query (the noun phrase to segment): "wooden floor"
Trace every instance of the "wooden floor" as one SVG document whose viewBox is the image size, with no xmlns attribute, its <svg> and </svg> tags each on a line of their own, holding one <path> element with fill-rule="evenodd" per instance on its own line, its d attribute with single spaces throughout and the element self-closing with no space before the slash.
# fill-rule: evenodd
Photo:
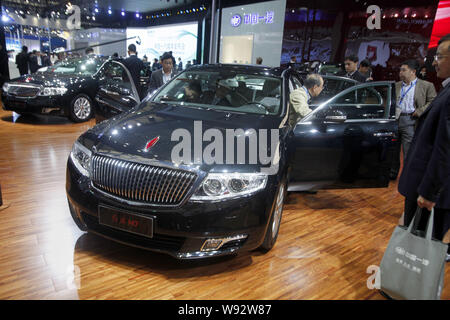
<svg viewBox="0 0 450 320">
<path fill-rule="evenodd" d="M 227 257 L 206 261 L 180 262 L 168 256 L 131 248 L 79 231 L 70 216 L 65 195 L 65 171 L 67 158 L 74 140 L 83 132 L 93 125 L 92 121 L 86 124 L 74 124 L 64 119 L 24 117 L 13 118 L 12 113 L 0 111 L 0 180 L 4 202 L 11 206 L 0 211 L 0 299 L 384 299 L 374 290 L 370 290 L 367 285 L 374 273 L 367 273 L 368 268 L 379 264 L 391 234 L 401 214 L 403 198 L 397 193 L 396 182 L 384 189 L 369 189 L 322 191 L 315 194 L 290 193 L 284 211 L 278 241 L 274 249 L 265 255 L 258 252 L 242 253 L 233 257 Z M 447 264 L 446 285 L 442 298 L 450 300 L 450 269 Z"/>
</svg>

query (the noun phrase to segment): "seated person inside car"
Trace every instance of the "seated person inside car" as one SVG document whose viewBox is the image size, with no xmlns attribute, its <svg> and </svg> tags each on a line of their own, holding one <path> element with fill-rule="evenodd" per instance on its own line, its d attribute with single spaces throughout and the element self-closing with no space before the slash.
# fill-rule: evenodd
<svg viewBox="0 0 450 320">
<path fill-rule="evenodd" d="M 185 100 L 187 102 L 200 103 L 201 101 L 202 90 L 200 81 L 196 80 L 192 80 L 194 81 L 189 81 L 185 87 L 184 86 Z"/>
<path fill-rule="evenodd" d="M 170 101 L 173 104 L 182 104 L 186 106 L 195 105 L 195 107 L 202 107 L 231 112 L 244 112 L 260 114 L 276 114 L 280 111 L 281 99 L 281 83 L 279 79 L 258 75 L 239 74 L 239 73 L 204 72 L 197 74 L 187 71 L 182 74 L 178 75 L 171 83 L 163 89 L 154 102 L 166 102 Z"/>
</svg>

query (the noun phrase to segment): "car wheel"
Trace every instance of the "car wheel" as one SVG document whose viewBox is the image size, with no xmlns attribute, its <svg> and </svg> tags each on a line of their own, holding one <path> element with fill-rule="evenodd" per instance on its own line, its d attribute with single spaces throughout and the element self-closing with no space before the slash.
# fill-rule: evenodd
<svg viewBox="0 0 450 320">
<path fill-rule="evenodd" d="M 266 252 L 273 248 L 277 239 L 281 222 L 283 207 L 284 203 L 287 193 L 287 180 L 283 179 L 278 188 L 277 194 L 275 200 L 272 211 L 271 216 L 270 222 L 266 232 L 264 240 L 262 244 L 259 249 Z"/>
<path fill-rule="evenodd" d="M 73 99 L 70 106 L 70 111 L 69 115 L 71 120 L 75 122 L 83 122 L 88 120 L 92 117 L 93 113 L 93 103 L 89 96 L 88 96 L 84 94 L 80 94 Z"/>
</svg>

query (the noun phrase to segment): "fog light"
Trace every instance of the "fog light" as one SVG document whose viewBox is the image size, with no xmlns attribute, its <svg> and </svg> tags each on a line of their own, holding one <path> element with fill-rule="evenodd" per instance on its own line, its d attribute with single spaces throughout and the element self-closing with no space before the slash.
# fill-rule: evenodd
<svg viewBox="0 0 450 320">
<path fill-rule="evenodd" d="M 207 239 L 204 243 L 201 248 L 201 251 L 214 251 L 218 250 L 224 245 L 229 242 L 234 241 L 246 239 L 248 235 L 243 234 L 245 235 L 239 235 L 230 237 L 222 238 L 215 238 Z"/>
</svg>

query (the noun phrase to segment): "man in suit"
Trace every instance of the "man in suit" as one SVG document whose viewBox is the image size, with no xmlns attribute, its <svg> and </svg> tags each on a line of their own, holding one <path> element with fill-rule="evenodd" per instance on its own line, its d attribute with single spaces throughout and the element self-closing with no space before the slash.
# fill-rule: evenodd
<svg viewBox="0 0 450 320">
<path fill-rule="evenodd" d="M 359 58 L 355 55 L 350 55 L 346 57 L 345 56 L 344 62 L 345 72 L 341 72 L 336 75 L 341 76 L 343 76 L 360 82 L 364 82 L 366 81 L 366 77 L 359 73 L 358 68 L 358 64 Z"/>
<path fill-rule="evenodd" d="M 399 133 L 399 137 L 403 151 L 403 157 L 406 158 L 414 133 L 416 121 L 424 112 L 436 96 L 436 92 L 433 84 L 424 80 L 418 79 L 416 75 L 420 64 L 415 60 L 407 60 L 401 64 L 399 75 L 401 81 L 396 83 L 396 92 L 397 102 L 396 117 L 398 121 Z M 394 180 L 398 174 L 400 166 L 400 145 L 389 177 Z"/>
<path fill-rule="evenodd" d="M 133 43 L 128 46 L 128 53 L 129 57 L 123 61 L 123 63 L 130 72 L 132 78 L 135 86 L 140 97 L 142 99 L 144 93 L 141 86 L 140 81 L 140 77 L 141 71 L 145 68 L 144 64 L 141 59 L 140 60 L 137 56 L 136 47 Z"/>
<path fill-rule="evenodd" d="M 39 64 L 40 56 L 39 58 L 39 53 L 35 50 L 34 49 L 30 55 L 29 62 L 30 73 L 34 73 L 42 66 Z"/>
<path fill-rule="evenodd" d="M 289 120 L 289 124 L 294 127 L 298 120 L 304 117 L 312 111 L 309 107 L 309 100 L 313 97 L 315 97 L 319 95 L 323 89 L 324 82 L 322 77 L 318 74 L 311 74 L 306 77 L 303 86 L 292 91 L 290 95 Z"/>
<path fill-rule="evenodd" d="M 421 115 L 418 121 L 417 127 L 399 182 L 398 190 L 405 197 L 404 224 L 409 225 L 413 218 L 417 207 L 424 208 L 425 215 L 434 208 L 435 213 L 434 220 L 433 237 L 439 240 L 443 240 L 450 228 L 450 33 L 438 41 L 438 48 L 433 65 L 436 69 L 438 78 L 444 79 L 443 88 L 429 106 Z M 419 228 L 423 227 L 424 221 L 420 221 Z M 449 254 L 446 261 L 449 261 Z"/>
<path fill-rule="evenodd" d="M 178 70 L 180 73 L 183 69 L 183 64 L 181 58 L 178 58 L 179 63 L 178 64 Z"/>
<path fill-rule="evenodd" d="M 16 64 L 19 70 L 20 75 L 28 74 L 29 72 L 29 63 L 30 59 L 27 46 L 23 46 L 22 48 L 22 52 L 17 55 L 16 58 Z"/>
<path fill-rule="evenodd" d="M 175 73 L 173 61 L 174 61 L 172 56 L 169 52 L 165 52 L 161 58 L 162 64 L 162 69 L 152 72 L 148 91 L 147 94 L 151 93 L 169 81 L 174 77 L 176 73 Z"/>
<path fill-rule="evenodd" d="M 366 81 L 373 81 L 372 74 L 372 70 L 370 61 L 367 59 L 365 59 L 360 62 L 360 63 L 358 71 L 360 74 L 366 78 Z"/>
</svg>

